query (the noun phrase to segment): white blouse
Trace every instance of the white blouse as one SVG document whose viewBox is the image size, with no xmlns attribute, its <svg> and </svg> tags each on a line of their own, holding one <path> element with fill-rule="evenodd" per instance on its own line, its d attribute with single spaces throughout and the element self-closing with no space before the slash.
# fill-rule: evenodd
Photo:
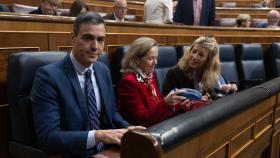
<svg viewBox="0 0 280 158">
<path fill-rule="evenodd" d="M 146 0 L 144 7 L 144 20 L 146 23 L 165 24 L 172 23 L 173 21 L 173 7 L 172 0 Z"/>
</svg>

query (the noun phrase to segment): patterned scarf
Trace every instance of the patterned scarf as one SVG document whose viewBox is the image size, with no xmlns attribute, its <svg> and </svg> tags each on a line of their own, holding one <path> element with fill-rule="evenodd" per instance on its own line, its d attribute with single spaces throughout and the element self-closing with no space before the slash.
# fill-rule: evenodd
<svg viewBox="0 0 280 158">
<path fill-rule="evenodd" d="M 154 86 L 152 81 L 153 79 L 153 73 L 147 74 L 142 71 L 143 70 L 138 69 L 136 73 L 136 78 L 138 82 L 143 83 L 146 85 L 148 92 L 150 96 L 151 101 L 155 104 L 157 104 L 159 101 L 160 100 L 157 95 L 156 90 Z"/>
</svg>

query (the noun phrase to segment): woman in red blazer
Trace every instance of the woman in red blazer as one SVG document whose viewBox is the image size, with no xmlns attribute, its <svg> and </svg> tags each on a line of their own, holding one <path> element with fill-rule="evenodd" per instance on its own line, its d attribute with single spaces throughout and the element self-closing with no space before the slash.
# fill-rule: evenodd
<svg viewBox="0 0 280 158">
<path fill-rule="evenodd" d="M 154 72 L 155 66 L 157 63 L 158 52 L 158 48 L 155 40 L 147 37 L 143 37 L 135 40 L 130 46 L 127 53 L 123 59 L 122 64 L 124 75 L 118 86 L 118 103 L 120 112 L 122 115 L 129 123 L 134 124 L 145 126 L 147 127 L 164 120 L 172 116 L 180 110 L 182 106 L 187 106 L 187 102 L 185 97 L 179 96 L 177 94 L 184 92 L 181 90 L 173 91 L 168 94 L 165 98 L 162 98 L 157 86 Z"/>
</svg>

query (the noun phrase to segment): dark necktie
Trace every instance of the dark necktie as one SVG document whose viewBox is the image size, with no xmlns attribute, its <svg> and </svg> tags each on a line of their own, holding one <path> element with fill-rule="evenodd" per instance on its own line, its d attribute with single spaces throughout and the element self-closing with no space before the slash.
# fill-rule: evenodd
<svg viewBox="0 0 280 158">
<path fill-rule="evenodd" d="M 100 128 L 100 126 L 99 113 L 97 109 L 97 105 L 96 98 L 93 85 L 91 78 L 92 71 L 90 69 L 84 74 L 86 75 L 85 90 L 86 97 L 87 101 L 88 109 L 89 118 L 90 126 L 91 129 L 99 130 Z M 96 143 L 96 151 L 98 152 L 102 150 L 103 148 L 103 143 Z"/>
</svg>

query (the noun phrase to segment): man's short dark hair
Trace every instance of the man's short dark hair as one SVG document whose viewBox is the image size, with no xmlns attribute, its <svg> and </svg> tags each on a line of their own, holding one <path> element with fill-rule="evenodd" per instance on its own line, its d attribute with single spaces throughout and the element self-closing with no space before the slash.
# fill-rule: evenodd
<svg viewBox="0 0 280 158">
<path fill-rule="evenodd" d="M 77 35 L 80 29 L 81 24 L 93 24 L 95 25 L 104 24 L 104 20 L 103 19 L 98 13 L 90 12 L 84 12 L 78 15 L 76 19 L 75 19 L 73 28 L 73 32 Z"/>
</svg>

